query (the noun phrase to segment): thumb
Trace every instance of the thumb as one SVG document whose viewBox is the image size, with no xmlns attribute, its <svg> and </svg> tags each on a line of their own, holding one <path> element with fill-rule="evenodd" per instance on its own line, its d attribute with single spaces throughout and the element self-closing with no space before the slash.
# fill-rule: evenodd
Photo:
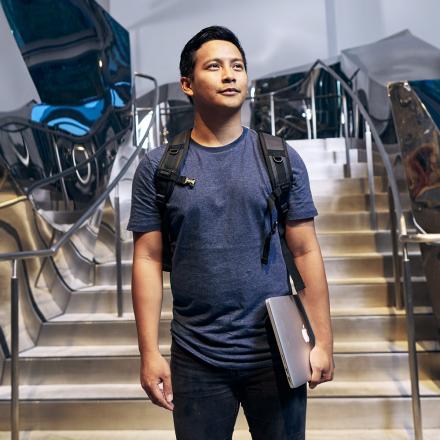
<svg viewBox="0 0 440 440">
<path fill-rule="evenodd" d="M 321 378 L 321 369 L 318 368 L 314 366 L 312 366 L 312 374 L 310 382 L 310 388 L 314 388 L 319 382 Z"/>
<path fill-rule="evenodd" d="M 170 404 L 173 399 L 173 394 L 171 380 L 171 376 L 167 375 L 169 376 L 164 377 L 163 382 L 163 393 L 166 400 Z"/>
</svg>

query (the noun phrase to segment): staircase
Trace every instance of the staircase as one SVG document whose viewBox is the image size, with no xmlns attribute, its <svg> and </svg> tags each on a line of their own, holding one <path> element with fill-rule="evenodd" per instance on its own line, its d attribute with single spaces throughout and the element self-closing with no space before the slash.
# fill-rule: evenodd
<svg viewBox="0 0 440 440">
<path fill-rule="evenodd" d="M 307 427 L 309 439 L 413 439 L 410 388 L 404 313 L 393 307 L 393 274 L 386 187 L 380 174 L 375 177 L 376 199 L 379 230 L 370 230 L 369 221 L 365 151 L 354 149 L 350 151 L 352 178 L 344 179 L 345 145 L 343 139 L 311 140 L 290 142 L 300 154 L 308 169 L 313 197 L 319 214 L 314 220 L 324 259 L 329 286 L 335 345 L 335 381 L 322 384 L 309 392 Z M 123 250 L 124 317 L 116 317 L 116 274 L 110 233 L 103 228 L 98 249 L 95 285 L 72 292 L 65 312 L 42 325 L 36 346 L 20 353 L 21 431 L 31 431 L 26 439 L 127 439 L 164 440 L 174 439 L 172 413 L 150 403 L 139 383 L 139 362 L 136 333 L 130 290 L 132 241 L 124 241 Z M 440 344 L 432 339 L 435 334 L 434 322 L 427 298 L 420 254 L 415 245 L 410 250 L 415 301 L 416 327 L 423 423 L 426 439 L 440 439 Z M 169 278 L 164 274 L 164 299 L 160 328 L 160 350 L 169 358 L 172 303 Z M 0 388 L 0 440 L 9 438 L 10 364 L 7 360 Z M 250 439 L 245 418 L 240 409 L 233 440 Z M 403 208 L 408 209 L 410 200 L 403 195 Z"/>
</svg>

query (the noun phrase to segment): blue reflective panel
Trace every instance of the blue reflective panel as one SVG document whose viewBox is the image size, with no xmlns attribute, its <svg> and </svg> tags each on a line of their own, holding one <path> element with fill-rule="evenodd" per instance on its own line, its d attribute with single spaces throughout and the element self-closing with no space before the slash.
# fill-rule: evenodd
<svg viewBox="0 0 440 440">
<path fill-rule="evenodd" d="M 440 78 L 435 80 L 410 81 L 410 85 L 417 94 L 419 98 L 423 103 L 426 107 L 438 129 L 440 129 Z"/>
<path fill-rule="evenodd" d="M 20 109 L 0 114 L 0 163 L 8 168 L 18 186 L 25 190 L 86 160 L 84 165 L 59 180 L 44 184 L 41 190 L 34 190 L 33 197 L 37 208 L 54 212 L 63 209 L 70 213 L 80 214 L 106 187 L 115 155 L 122 138 L 131 130 L 131 112 L 132 94 L 129 33 L 93 0 L 0 0 L 14 37 L 42 102 L 31 101 Z M 63 201 L 61 209 L 57 203 Z"/>
<path fill-rule="evenodd" d="M 94 1 L 76 0 L 67 0 L 56 2 L 49 0 L 0 0 L 13 33 L 42 101 L 46 104 L 55 106 L 64 105 L 77 106 L 88 102 L 93 99 L 104 99 L 106 106 L 113 105 L 118 108 L 127 106 L 131 100 L 131 77 L 129 33 Z"/>
</svg>

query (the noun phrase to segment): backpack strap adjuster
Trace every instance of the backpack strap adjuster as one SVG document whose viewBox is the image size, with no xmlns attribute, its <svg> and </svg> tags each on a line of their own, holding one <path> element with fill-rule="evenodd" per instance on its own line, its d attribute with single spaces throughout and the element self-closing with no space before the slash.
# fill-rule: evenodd
<svg viewBox="0 0 440 440">
<path fill-rule="evenodd" d="M 171 147 L 169 150 L 169 154 L 174 155 L 175 155 L 180 151 L 181 147 L 181 145 L 180 145 L 176 147 Z"/>
</svg>

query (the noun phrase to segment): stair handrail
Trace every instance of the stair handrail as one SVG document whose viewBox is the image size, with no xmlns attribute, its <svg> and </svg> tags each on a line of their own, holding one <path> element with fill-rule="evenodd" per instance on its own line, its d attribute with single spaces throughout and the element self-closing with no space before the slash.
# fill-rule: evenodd
<svg viewBox="0 0 440 440">
<path fill-rule="evenodd" d="M 0 261 L 12 261 L 11 288 L 11 403 L 10 407 L 11 421 L 11 440 L 19 440 L 19 379 L 18 375 L 19 355 L 19 290 L 17 261 L 37 257 L 46 257 L 53 256 L 66 242 L 94 213 L 101 203 L 105 201 L 113 190 L 118 194 L 118 184 L 140 152 L 154 122 L 159 100 L 159 90 L 157 80 L 152 76 L 134 71 L 132 87 L 133 99 L 132 107 L 133 116 L 137 113 L 136 106 L 136 90 L 135 83 L 137 77 L 147 79 L 153 82 L 155 93 L 153 115 L 141 141 L 137 144 L 137 126 L 134 121 L 133 128 L 135 149 L 121 169 L 103 192 L 68 230 L 50 248 L 15 252 L 0 253 Z M 122 285 L 120 239 L 120 229 L 118 203 L 115 210 L 116 224 L 117 282 L 118 296 L 118 317 L 122 301 Z"/>
<path fill-rule="evenodd" d="M 110 143 L 125 136 L 130 129 L 130 127 L 124 129 L 113 137 L 104 142 L 99 148 L 86 159 L 73 166 L 67 168 L 60 172 L 44 178 L 40 179 L 33 183 L 27 188 L 23 189 L 22 191 L 27 198 L 37 189 L 45 186 L 51 183 L 55 182 L 61 178 L 71 175 L 92 161 L 103 152 Z M 29 121 L 23 120 L 25 121 L 19 123 L 24 127 L 19 130 L 14 130 L 15 133 L 29 128 L 35 130 L 40 131 L 52 136 L 56 136 L 70 140 L 76 139 L 75 138 L 60 130 L 54 130 L 50 128 L 37 125 Z M 94 133 L 77 138 L 75 142 L 83 142 L 91 140 L 96 133 Z M 5 130 L 3 126 L 7 126 L 16 122 L 9 122 L 0 126 L 0 130 L 10 131 L 9 130 Z"/>
<path fill-rule="evenodd" d="M 147 129 L 141 141 L 135 146 L 135 150 L 127 160 L 113 180 L 109 183 L 107 187 L 89 207 L 85 211 L 75 223 L 60 237 L 58 241 L 49 248 L 16 252 L 0 253 L 0 261 L 18 260 L 36 257 L 42 257 L 53 256 L 66 242 L 72 235 L 76 233 L 83 224 L 92 216 L 96 209 L 109 195 L 115 188 L 119 182 L 123 177 L 135 159 L 139 154 L 154 122 L 154 116 L 150 121 Z M 153 77 L 142 73 L 134 72 L 134 78 L 141 77 L 152 81 L 157 92 L 158 87 L 157 80 Z M 158 102 L 158 95 L 156 92 L 155 102 Z M 157 110 L 157 104 L 153 110 L 154 115 Z M 71 167 L 72 169 L 78 167 Z"/>
<path fill-rule="evenodd" d="M 415 322 L 414 318 L 410 260 L 408 252 L 408 243 L 413 240 L 426 240 L 430 242 L 436 242 L 440 234 L 408 234 L 407 226 L 403 211 L 396 179 L 390 160 L 377 130 L 368 112 L 358 97 L 338 74 L 330 67 L 319 59 L 315 64 L 320 66 L 338 81 L 344 90 L 356 104 L 365 121 L 366 128 L 367 160 L 369 168 L 368 176 L 370 191 L 370 209 L 372 200 L 374 200 L 374 184 L 371 136 L 374 140 L 385 168 L 388 181 L 389 203 L 389 209 L 392 222 L 392 229 L 397 229 L 402 249 L 403 283 L 403 296 L 406 314 L 406 329 L 408 341 L 408 357 L 410 373 L 413 422 L 414 431 L 416 440 L 423 440 L 422 418 L 419 387 L 417 355 L 415 336 Z M 393 259 L 395 271 L 395 291 L 400 293 L 400 274 L 397 268 L 398 253 L 397 245 L 393 245 Z M 392 230 L 393 241 L 397 231 Z M 396 294 L 396 306 L 400 305 Z M 397 222 L 392 220 L 397 218 Z"/>
</svg>

